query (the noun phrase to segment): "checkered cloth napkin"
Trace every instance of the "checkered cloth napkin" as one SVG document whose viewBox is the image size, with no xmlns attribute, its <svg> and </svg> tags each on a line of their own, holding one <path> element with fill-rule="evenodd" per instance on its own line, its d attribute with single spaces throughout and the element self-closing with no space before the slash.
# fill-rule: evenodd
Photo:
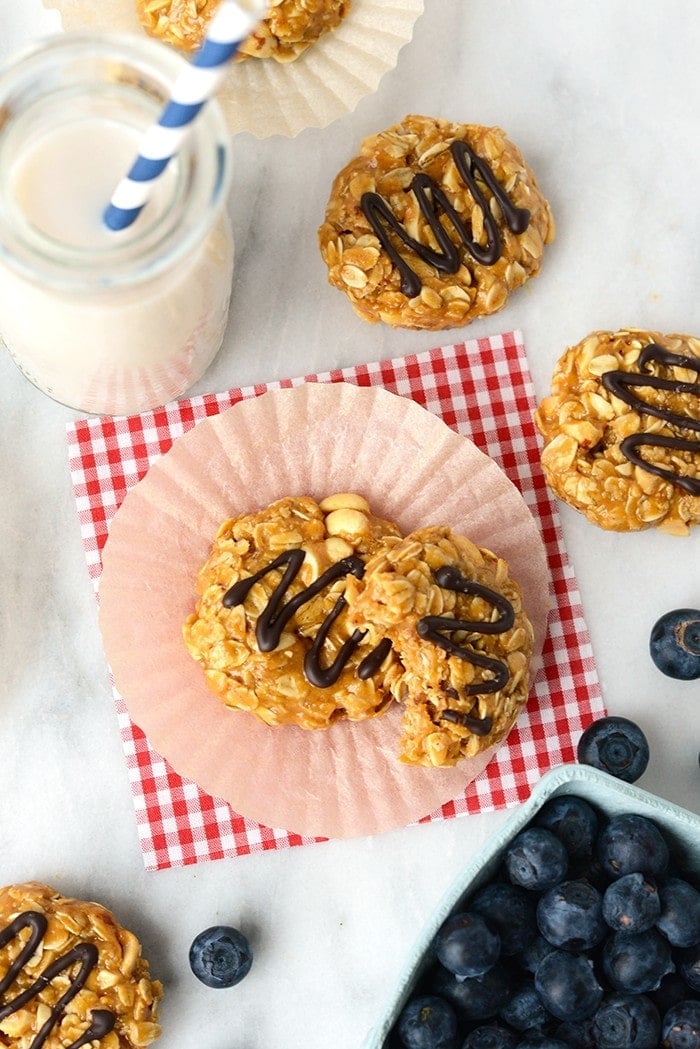
<svg viewBox="0 0 700 1049">
<path fill-rule="evenodd" d="M 534 394 L 521 333 L 511 332 L 395 359 L 182 400 L 134 417 L 82 419 L 68 426 L 69 463 L 89 575 L 97 589 L 110 522 L 129 489 L 144 476 L 152 462 L 169 449 L 173 441 L 203 419 L 269 389 L 294 386 L 306 381 L 354 383 L 361 386 L 382 386 L 391 392 L 414 399 L 492 457 L 513 481 L 539 523 L 548 558 L 552 611 L 541 664 L 526 709 L 506 742 L 484 772 L 462 795 L 423 819 L 427 821 L 513 805 L 526 799 L 541 774 L 552 766 L 575 760 L 576 742 L 585 725 L 605 713 L 575 578 L 564 548 L 557 511 L 545 485 L 539 461 L 539 439 L 533 422 Z M 316 840 L 254 823 L 176 774 L 131 721 L 121 696 L 115 691 L 118 719 L 134 801 L 139 837 L 147 870 L 154 870 L 265 850 L 301 845 Z"/>
</svg>

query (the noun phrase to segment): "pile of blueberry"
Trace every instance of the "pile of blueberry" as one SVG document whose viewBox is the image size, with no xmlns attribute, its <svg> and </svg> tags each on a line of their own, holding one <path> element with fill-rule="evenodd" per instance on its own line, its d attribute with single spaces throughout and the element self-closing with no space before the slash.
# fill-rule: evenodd
<svg viewBox="0 0 700 1049">
<path fill-rule="evenodd" d="M 654 821 L 632 812 L 608 817 L 580 796 L 569 794 L 551 798 L 505 849 L 495 876 L 465 899 L 437 932 L 421 979 L 389 1035 L 386 1049 L 700 1049 L 700 878 L 687 871 Z M 577 759 L 632 784 L 642 775 L 650 759 L 647 738 L 635 723 L 617 716 L 597 720 L 580 736 Z M 677 609 L 662 616 L 652 628 L 649 647 L 652 660 L 663 674 L 683 681 L 700 678 L 700 610 Z"/>
<path fill-rule="evenodd" d="M 468 896 L 441 927 L 433 943 L 427 969 L 390 1034 L 385 1049 L 658 1049 L 700 1049 L 700 891 L 664 832 L 651 819 L 632 813 L 607 816 L 578 795 L 566 794 L 550 798 L 527 826 L 511 840 L 502 854 L 495 876 Z"/>
</svg>

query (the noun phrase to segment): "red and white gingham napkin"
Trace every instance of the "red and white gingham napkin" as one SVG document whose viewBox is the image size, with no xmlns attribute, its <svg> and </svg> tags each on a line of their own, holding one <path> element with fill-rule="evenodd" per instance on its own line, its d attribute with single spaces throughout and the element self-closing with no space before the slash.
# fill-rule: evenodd
<svg viewBox="0 0 700 1049">
<path fill-rule="evenodd" d="M 296 386 L 305 381 L 354 383 L 361 386 L 382 386 L 391 392 L 414 399 L 493 458 L 513 481 L 540 525 L 548 559 L 552 611 L 541 664 L 526 708 L 506 742 L 482 774 L 463 794 L 426 817 L 426 821 L 513 805 L 526 799 L 542 773 L 554 765 L 575 760 L 576 741 L 585 726 L 605 713 L 577 585 L 564 548 L 557 510 L 545 485 L 539 458 L 539 440 L 533 420 L 535 401 L 521 334 L 512 332 L 395 359 L 182 400 L 134 417 L 82 419 L 68 426 L 69 463 L 89 575 L 97 589 L 101 568 L 101 556 L 111 520 L 129 489 L 144 476 L 152 462 L 169 449 L 173 441 L 203 419 L 269 389 Z M 154 870 L 259 851 L 305 844 L 313 840 L 287 831 L 264 827 L 234 812 L 226 802 L 211 797 L 176 774 L 131 721 L 122 698 L 115 690 L 118 718 L 134 800 L 139 837 L 147 869 Z"/>
</svg>

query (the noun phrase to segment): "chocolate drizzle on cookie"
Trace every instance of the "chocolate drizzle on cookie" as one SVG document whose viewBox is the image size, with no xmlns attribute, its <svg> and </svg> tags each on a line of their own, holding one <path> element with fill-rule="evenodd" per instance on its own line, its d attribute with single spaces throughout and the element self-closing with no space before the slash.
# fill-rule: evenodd
<svg viewBox="0 0 700 1049">
<path fill-rule="evenodd" d="M 514 626 L 515 618 L 513 606 L 507 598 L 488 587 L 467 578 L 454 567 L 447 565 L 435 572 L 435 580 L 440 587 L 457 592 L 481 597 L 492 605 L 499 615 L 495 621 L 465 620 L 433 615 L 422 617 L 417 624 L 417 631 L 420 636 L 429 640 L 449 653 L 491 672 L 494 677 L 470 684 L 466 691 L 467 695 L 489 694 L 500 691 L 507 684 L 510 674 L 507 664 L 500 660 L 483 655 L 470 646 L 457 642 L 452 635 L 458 633 L 498 634 L 507 632 Z M 462 723 L 457 713 L 447 719 Z"/>
<path fill-rule="evenodd" d="M 640 353 L 637 363 L 639 372 L 616 370 L 604 373 L 601 381 L 609 393 L 621 400 L 638 412 L 658 418 L 681 430 L 700 431 L 700 419 L 678 414 L 670 409 L 648 403 L 634 392 L 635 388 L 648 388 L 681 395 L 686 394 L 700 396 L 700 378 L 693 382 L 687 382 L 664 378 L 647 372 L 648 365 L 653 362 L 663 366 L 684 368 L 695 372 L 700 377 L 700 361 L 696 358 L 671 352 L 655 343 L 650 343 Z M 627 436 L 620 444 L 620 451 L 631 463 L 683 489 L 693 496 L 700 496 L 700 477 L 694 478 L 684 476 L 644 459 L 638 451 L 643 447 L 659 447 L 679 451 L 687 451 L 700 456 L 700 440 L 643 432 Z"/>
<path fill-rule="evenodd" d="M 339 597 L 330 613 L 326 616 L 320 626 L 310 649 L 307 653 L 304 660 L 304 672 L 307 679 L 314 686 L 320 688 L 332 687 L 337 681 L 350 658 L 367 631 L 355 629 L 352 634 L 341 646 L 333 662 L 327 667 L 322 667 L 320 661 L 321 653 L 331 627 L 347 604 L 343 596 Z"/>
<path fill-rule="evenodd" d="M 392 648 L 392 641 L 388 638 L 383 638 L 376 646 L 359 664 L 357 670 L 357 675 L 361 680 L 365 680 L 369 678 L 378 671 L 382 664 L 389 654 Z"/>
<path fill-rule="evenodd" d="M 0 1007 L 0 1021 L 21 1009 L 30 1001 L 37 996 L 58 976 L 71 969 L 71 974 L 68 988 L 59 998 L 50 1011 L 48 1018 L 37 1032 L 29 1049 L 41 1049 L 54 1028 L 59 1024 L 64 1010 L 85 985 L 98 960 L 98 950 L 93 944 L 79 943 L 76 947 L 53 960 L 41 973 L 30 986 Z M 32 957 L 46 934 L 48 922 L 45 916 L 37 911 L 27 911 L 20 914 L 0 932 L 0 949 L 19 936 L 24 928 L 29 928 L 29 936 L 0 982 L 0 1000 L 4 997 L 24 967 Z M 116 1017 L 110 1010 L 92 1010 L 90 1027 L 65 1049 L 78 1049 L 106 1036 L 115 1027 Z"/>
<path fill-rule="evenodd" d="M 452 205 L 443 189 L 427 174 L 420 172 L 413 177 L 409 188 L 414 194 L 421 212 L 440 247 L 437 251 L 413 238 L 398 220 L 386 200 L 376 192 L 366 192 L 361 197 L 360 206 L 376 235 L 401 277 L 401 292 L 409 298 L 417 297 L 422 287 L 421 279 L 395 249 L 390 236 L 390 230 L 421 259 L 442 273 L 455 274 L 462 263 L 461 249 L 449 236 L 439 217 L 440 210 L 446 215 L 466 250 L 478 264 L 489 266 L 495 264 L 502 255 L 502 238 L 487 197 L 477 179 L 477 173 L 499 203 L 506 225 L 513 233 L 520 234 L 527 229 L 531 217 L 529 210 L 514 205 L 485 160 L 477 155 L 465 141 L 454 139 L 449 148 L 458 172 L 482 212 L 487 241 L 484 247 L 472 237 L 472 231 Z"/>
<path fill-rule="evenodd" d="M 511 673 L 505 662 L 485 655 L 455 640 L 452 635 L 459 633 L 500 634 L 512 629 L 515 619 L 513 606 L 503 595 L 464 576 L 454 566 L 444 566 L 435 573 L 436 584 L 446 589 L 483 598 L 500 614 L 495 621 L 467 620 L 431 615 L 420 618 L 415 628 L 420 636 L 454 655 L 490 672 L 493 677 L 469 685 L 465 693 L 471 696 L 499 692 L 506 684 Z M 285 596 L 303 564 L 305 553 L 301 548 L 282 553 L 267 565 L 252 575 L 236 582 L 223 596 L 222 603 L 227 609 L 243 604 L 255 584 L 270 572 L 284 568 L 282 578 L 272 592 L 256 623 L 256 639 L 261 652 L 273 651 L 279 644 L 285 627 L 300 608 L 336 580 L 352 574 L 361 579 L 365 570 L 364 562 L 355 555 L 343 558 L 320 575 L 317 580 L 285 602 Z M 336 683 L 367 631 L 357 628 L 341 645 L 332 663 L 325 667 L 321 665 L 322 652 L 334 622 L 348 605 L 342 594 L 321 624 L 304 661 L 304 674 L 311 685 L 324 689 Z M 392 648 L 392 641 L 385 637 L 359 662 L 356 673 L 364 681 L 378 671 Z M 490 718 L 480 719 L 461 711 L 448 708 L 442 715 L 444 719 L 464 726 L 476 735 L 487 735 L 493 725 Z"/>
<path fill-rule="evenodd" d="M 361 579 L 365 569 L 363 561 L 354 554 L 342 559 L 326 570 L 313 583 L 285 602 L 286 594 L 302 566 L 305 556 L 303 549 L 294 549 L 281 554 L 266 566 L 251 576 L 237 582 L 223 596 L 223 606 L 229 608 L 242 604 L 255 584 L 267 574 L 286 565 L 282 578 L 270 596 L 256 623 L 256 639 L 260 652 L 271 652 L 279 645 L 284 629 L 296 612 L 306 603 L 335 581 L 351 574 Z M 356 629 L 342 645 L 332 663 L 326 667 L 321 665 L 322 651 L 332 625 L 348 604 L 342 594 L 321 624 L 304 661 L 304 674 L 314 687 L 327 688 L 336 683 L 367 631 Z M 358 666 L 358 676 L 366 679 L 377 671 L 388 654 L 389 649 L 382 642 L 365 657 Z"/>
<path fill-rule="evenodd" d="M 451 708 L 447 708 L 440 714 L 441 720 L 460 725 L 468 729 L 473 735 L 480 736 L 486 736 L 491 731 L 493 723 L 492 718 L 489 717 L 479 718 L 471 714 Z"/>
</svg>

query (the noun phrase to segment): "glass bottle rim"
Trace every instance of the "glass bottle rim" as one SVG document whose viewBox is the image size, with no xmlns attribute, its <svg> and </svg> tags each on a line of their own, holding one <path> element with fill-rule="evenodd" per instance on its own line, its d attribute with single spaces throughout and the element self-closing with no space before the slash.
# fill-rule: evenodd
<svg viewBox="0 0 700 1049">
<path fill-rule="evenodd" d="M 168 167 L 176 169 L 172 194 L 165 208 L 133 234 L 116 234 L 113 244 L 85 249 L 57 242 L 28 221 L 9 192 L 7 155 L 3 160 L 3 141 L 22 135 L 22 120 L 37 119 L 43 104 L 56 108 L 56 86 L 72 76 L 85 88 L 91 81 L 102 86 L 106 95 L 120 92 L 134 104 L 148 105 L 151 112 L 141 131 L 160 116 L 178 74 L 188 65 L 183 57 L 154 40 L 114 33 L 67 32 L 41 40 L 21 51 L 0 72 L 0 260 L 28 279 L 64 292 L 97 290 L 134 285 L 159 276 L 190 254 L 204 238 L 223 209 L 230 182 L 230 135 L 216 99 L 210 99 L 197 116 L 189 134 Z M 115 187 L 126 171 L 116 171 Z M 70 91 L 69 82 L 61 88 Z M 147 203 L 142 218 L 147 217 Z"/>
</svg>

